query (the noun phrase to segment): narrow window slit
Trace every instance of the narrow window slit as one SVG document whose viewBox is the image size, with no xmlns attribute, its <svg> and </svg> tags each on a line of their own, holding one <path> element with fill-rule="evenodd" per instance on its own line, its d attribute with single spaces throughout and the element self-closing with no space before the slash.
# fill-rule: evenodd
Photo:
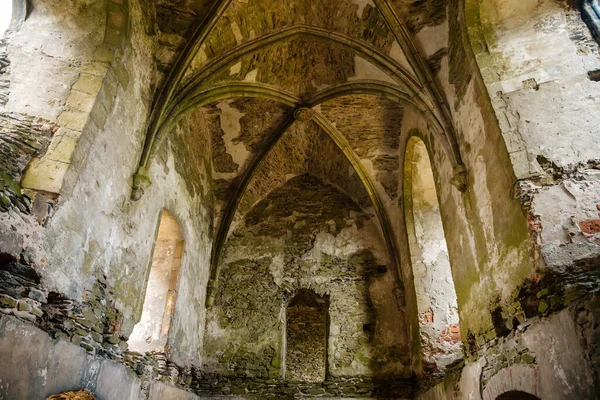
<svg viewBox="0 0 600 400">
<path fill-rule="evenodd" d="M 169 331 L 174 313 L 177 293 L 177 285 L 183 250 L 183 237 L 175 219 L 168 211 L 164 210 L 162 212 L 146 289 L 141 318 L 134 328 L 128 342 L 129 348 L 134 351 L 143 352 L 157 351 L 162 352 L 166 350 Z"/>
</svg>

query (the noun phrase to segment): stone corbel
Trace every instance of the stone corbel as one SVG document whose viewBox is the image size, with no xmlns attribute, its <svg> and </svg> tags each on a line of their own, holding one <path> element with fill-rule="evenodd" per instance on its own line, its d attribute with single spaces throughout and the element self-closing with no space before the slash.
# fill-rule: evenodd
<svg viewBox="0 0 600 400">
<path fill-rule="evenodd" d="M 454 168 L 454 174 L 451 180 L 452 185 L 453 185 L 461 192 L 465 192 L 468 188 L 468 172 L 462 163 Z"/>
<path fill-rule="evenodd" d="M 405 295 L 404 288 L 400 286 L 396 285 L 395 285 L 393 289 L 393 294 L 400 308 L 403 309 L 405 306 Z"/>
<path fill-rule="evenodd" d="M 207 285 L 207 289 L 206 300 L 205 304 L 207 309 L 211 308 L 214 303 L 215 298 L 218 287 L 218 283 L 216 279 L 210 279 Z"/>
<path fill-rule="evenodd" d="M 140 199 L 144 193 L 145 189 L 147 189 L 152 183 L 148 176 L 148 170 L 144 167 L 140 167 L 134 177 L 133 181 L 133 185 L 131 197 L 132 200 L 136 201 Z"/>
</svg>

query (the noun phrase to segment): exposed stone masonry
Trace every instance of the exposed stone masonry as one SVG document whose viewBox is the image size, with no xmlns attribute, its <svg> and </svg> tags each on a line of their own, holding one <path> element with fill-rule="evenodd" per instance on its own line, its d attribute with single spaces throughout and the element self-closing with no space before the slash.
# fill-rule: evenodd
<svg viewBox="0 0 600 400">
<path fill-rule="evenodd" d="M 54 292 L 46 292 L 41 285 L 41 277 L 28 263 L 26 258 L 19 260 L 3 260 L 0 266 L 0 274 L 2 278 L 0 285 L 0 297 L 1 311 L 6 314 L 12 314 L 21 319 L 33 322 L 45 330 L 54 337 L 70 341 L 95 354 L 105 355 L 116 360 L 122 360 L 122 354 L 127 348 L 126 338 L 120 335 L 121 315 L 114 307 L 114 296 L 106 286 L 104 278 L 100 277 L 93 291 L 85 291 L 82 303 L 74 301 Z"/>
<path fill-rule="evenodd" d="M 411 398 L 413 394 L 412 382 L 408 380 L 394 379 L 389 378 L 383 379 L 355 378 L 349 377 L 328 379 L 319 383 L 301 382 L 290 382 L 273 379 L 255 378 L 242 378 L 202 375 L 201 382 L 196 390 L 199 395 L 236 396 L 242 395 L 248 399 L 256 400 L 265 399 L 293 399 L 305 397 L 344 398 L 380 398 L 384 399 L 401 398 Z"/>
<path fill-rule="evenodd" d="M 373 254 L 382 245 L 375 240 L 358 239 L 359 232 L 372 232 L 373 227 L 371 218 L 363 212 L 343 193 L 311 176 L 298 176 L 272 192 L 247 214 L 244 225 L 239 227 L 228 240 L 221 273 L 219 293 L 214 306 L 209 312 L 205 342 L 205 368 L 225 375 L 229 374 L 276 378 L 280 374 L 282 354 L 281 337 L 284 327 L 279 317 L 286 299 L 298 289 L 310 289 L 321 295 L 327 294 L 330 299 L 329 373 L 336 378 L 368 375 L 375 376 L 404 377 L 405 351 L 398 307 L 379 290 L 391 284 L 389 268 L 383 260 L 379 261 Z M 316 247 L 331 240 L 331 248 Z M 297 198 L 296 204 L 289 204 L 288 198 Z"/>
<path fill-rule="evenodd" d="M 53 0 L 5 1 L 20 6 L 17 22 L 0 41 L 0 376 L 0 398 L 39 398 L 79 388 L 102 400 L 194 400 L 217 397 L 251 399 L 338 398 L 399 398 L 492 400 L 520 390 L 542 399 L 594 399 L 600 391 L 600 275 L 600 180 L 598 160 L 598 48 L 575 5 L 561 0 L 284 0 Z M 128 350 L 127 340 L 147 306 L 162 314 L 162 296 L 149 281 L 152 258 L 161 254 L 156 231 L 162 210 L 168 210 L 178 231 L 177 280 L 164 273 L 169 323 L 161 326 L 161 352 L 139 353 Z M 432 167 L 423 202 L 436 213 L 437 226 L 405 213 L 414 205 L 405 167 L 411 160 L 411 139 L 419 137 Z M 309 292 L 324 302 L 296 302 L 295 297 Z M 411 170 L 411 183 L 426 175 Z"/>
<path fill-rule="evenodd" d="M 293 298 L 286 311 L 286 342 L 287 346 L 286 359 L 286 378 L 293 381 L 310 382 L 320 382 L 326 378 L 326 365 L 328 337 L 327 327 L 328 317 L 327 319 L 328 305 L 325 299 L 317 298 L 313 293 L 300 290 Z"/>
</svg>

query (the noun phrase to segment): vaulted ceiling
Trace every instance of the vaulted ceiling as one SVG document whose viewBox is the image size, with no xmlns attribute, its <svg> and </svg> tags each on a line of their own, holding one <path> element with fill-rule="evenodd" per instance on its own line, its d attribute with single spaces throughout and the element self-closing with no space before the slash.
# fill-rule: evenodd
<svg viewBox="0 0 600 400">
<path fill-rule="evenodd" d="M 444 1 L 374 0 L 219 0 L 159 0 L 156 5 L 158 28 L 165 33 L 185 37 L 184 44 L 173 59 L 153 109 L 140 170 L 143 174 L 153 153 L 176 124 L 192 111 L 202 110 L 210 138 L 210 148 L 218 208 L 213 256 L 213 281 L 217 276 L 220 253 L 236 217 L 242 217 L 271 192 L 296 176 L 308 174 L 337 187 L 362 208 L 377 217 L 392 259 L 398 255 L 388 215 L 398 198 L 399 166 L 399 138 L 405 113 L 410 112 L 422 118 L 433 131 L 449 138 L 453 135 L 446 104 L 410 36 L 427 24 L 438 24 L 446 18 Z"/>
</svg>

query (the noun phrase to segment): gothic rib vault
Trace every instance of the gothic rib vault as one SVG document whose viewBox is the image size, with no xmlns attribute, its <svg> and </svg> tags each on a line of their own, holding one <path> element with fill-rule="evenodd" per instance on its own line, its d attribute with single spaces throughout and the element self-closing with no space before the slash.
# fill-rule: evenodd
<svg viewBox="0 0 600 400">
<path fill-rule="evenodd" d="M 385 205 L 393 200 L 374 176 L 378 171 L 368 172 L 357 152 L 360 142 L 350 143 L 344 136 L 344 126 L 337 127 L 321 114 L 319 107 L 340 97 L 361 96 L 365 103 L 356 105 L 363 108 L 370 105 L 363 94 L 371 94 L 375 104 L 391 100 L 403 107 L 411 107 L 427 121 L 436 134 L 444 137 L 452 151 L 457 172 L 464 170 L 449 115 L 448 107 L 415 45 L 388 1 L 344 8 L 345 15 L 335 22 L 332 16 L 342 8 L 341 3 L 324 4 L 317 10 L 302 3 L 284 6 L 276 4 L 250 6 L 229 1 L 220 1 L 213 4 L 203 20 L 196 28 L 169 72 L 154 102 L 139 170 L 134 180 L 134 197 L 149 182 L 144 174 L 149 158 L 175 124 L 195 109 L 228 99 L 247 98 L 268 99 L 292 108 L 295 117 L 300 120 L 313 119 L 323 132 L 329 136 L 351 164 L 368 194 L 375 211 L 391 257 L 394 261 L 392 270 L 398 275 L 399 253 Z M 284 115 L 271 138 L 265 131 L 265 144 L 242 161 L 226 192 L 232 194 L 223 207 L 223 215 L 217 223 L 217 234 L 211 257 L 211 275 L 207 305 L 212 304 L 218 283 L 220 255 L 240 200 L 263 159 L 292 124 L 291 115 Z M 284 58 L 284 71 L 269 71 L 272 55 Z M 401 277 L 397 275 L 396 292 L 399 302 L 404 302 Z M 360 154 L 371 164 L 376 154 Z M 267 15 L 276 15 L 279 20 L 268 23 Z M 231 27 L 235 36 L 222 39 Z M 298 10 L 307 10 L 311 15 L 301 15 Z M 320 51 L 330 56 L 325 62 Z M 242 21 L 243 33 L 235 21 Z M 341 112 L 348 113 L 348 104 Z M 206 48 L 210 48 L 210 56 L 206 54 Z M 287 90 L 289 83 L 294 91 Z"/>
<path fill-rule="evenodd" d="M 453 399 L 594 399 L 600 391 L 600 116 L 600 51 L 591 1 L 537 0 L 11 0 L 12 19 L 0 37 L 0 399 L 72 398 L 148 400 L 344 398 Z"/>
</svg>

